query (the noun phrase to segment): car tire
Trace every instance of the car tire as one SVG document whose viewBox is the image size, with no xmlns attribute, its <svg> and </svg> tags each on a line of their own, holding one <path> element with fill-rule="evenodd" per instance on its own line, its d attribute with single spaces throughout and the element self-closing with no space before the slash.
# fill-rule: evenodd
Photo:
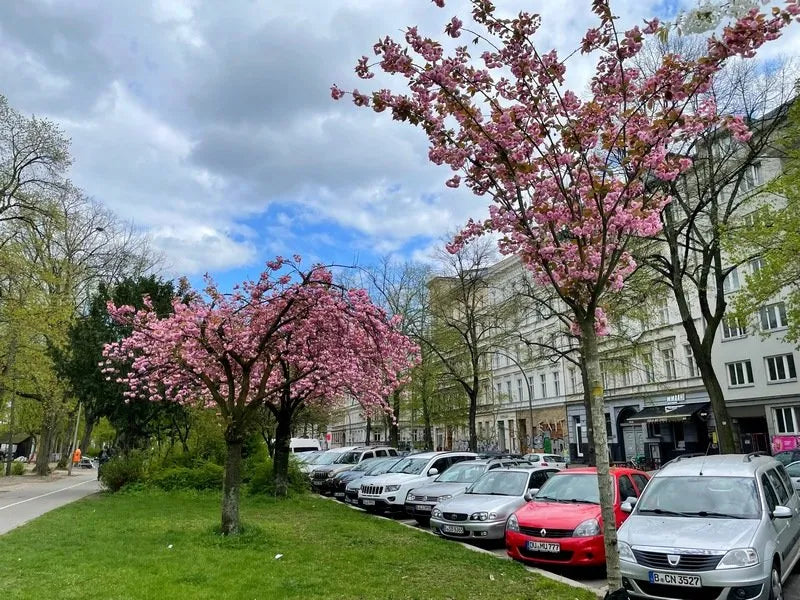
<svg viewBox="0 0 800 600">
<path fill-rule="evenodd" d="M 421 526 L 426 527 L 430 526 L 430 518 L 428 517 L 415 517 L 416 522 Z"/>
<path fill-rule="evenodd" d="M 770 589 L 769 600 L 783 600 L 783 592 L 780 573 L 778 567 L 773 563 L 771 569 L 770 584 Z"/>
</svg>

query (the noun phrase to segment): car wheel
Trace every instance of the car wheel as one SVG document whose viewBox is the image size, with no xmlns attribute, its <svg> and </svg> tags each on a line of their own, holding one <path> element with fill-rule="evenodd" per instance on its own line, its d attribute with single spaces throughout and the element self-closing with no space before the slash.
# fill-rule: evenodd
<svg viewBox="0 0 800 600">
<path fill-rule="evenodd" d="M 777 567 L 773 564 L 771 571 L 770 584 L 770 594 L 769 596 L 770 600 L 783 600 L 783 592 L 780 574 Z"/>
<path fill-rule="evenodd" d="M 415 517 L 416 522 L 421 526 L 426 527 L 430 526 L 430 518 L 428 517 Z"/>
</svg>

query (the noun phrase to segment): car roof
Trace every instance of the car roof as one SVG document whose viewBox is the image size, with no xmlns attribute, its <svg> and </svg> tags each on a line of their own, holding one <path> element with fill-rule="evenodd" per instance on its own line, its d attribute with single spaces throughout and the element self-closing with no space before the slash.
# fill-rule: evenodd
<svg viewBox="0 0 800 600">
<path fill-rule="evenodd" d="M 449 455 L 464 455 L 477 457 L 477 454 L 467 451 L 427 451 L 407 455 L 407 458 L 431 458 Z"/>
<path fill-rule="evenodd" d="M 597 470 L 596 467 L 580 467 L 578 468 L 570 468 L 559 472 L 562 474 L 596 474 Z M 626 467 L 610 467 L 609 472 L 612 474 L 639 474 L 648 475 L 645 472 L 637 469 Z"/>
<path fill-rule="evenodd" d="M 554 471 L 561 472 L 552 467 L 544 467 L 540 466 L 530 467 L 524 467 L 517 466 L 513 467 L 510 467 L 499 469 L 492 470 L 491 473 L 498 472 L 518 472 L 529 473 L 539 471 Z"/>
<path fill-rule="evenodd" d="M 779 465 L 780 463 L 772 457 L 765 455 L 726 454 L 728 455 L 716 455 L 688 458 L 672 462 L 660 470 L 655 476 L 696 476 L 700 475 L 713 476 L 747 477 L 754 475 L 759 468 Z"/>
</svg>

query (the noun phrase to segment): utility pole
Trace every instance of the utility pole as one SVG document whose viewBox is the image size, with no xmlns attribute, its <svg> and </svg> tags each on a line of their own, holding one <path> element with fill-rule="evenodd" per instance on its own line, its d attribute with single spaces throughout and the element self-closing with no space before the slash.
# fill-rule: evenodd
<svg viewBox="0 0 800 600">
<path fill-rule="evenodd" d="M 78 429 L 80 420 L 81 408 L 82 407 L 81 402 L 79 402 L 77 412 L 74 430 L 73 440 L 71 446 L 70 453 L 68 457 L 68 475 L 72 474 L 73 461 L 72 458 L 77 447 L 77 443 Z"/>
</svg>

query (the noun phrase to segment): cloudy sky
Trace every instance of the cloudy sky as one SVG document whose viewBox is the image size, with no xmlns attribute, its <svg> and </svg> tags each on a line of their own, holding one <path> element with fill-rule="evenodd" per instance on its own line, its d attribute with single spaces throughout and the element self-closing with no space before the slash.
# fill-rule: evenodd
<svg viewBox="0 0 800 600">
<path fill-rule="evenodd" d="M 147 230 L 168 259 L 171 274 L 213 274 L 225 285 L 257 274 L 270 256 L 295 253 L 325 262 L 370 264 L 378 255 L 423 256 L 444 234 L 485 211 L 485 201 L 444 187 L 449 172 L 428 163 L 426 138 L 418 131 L 344 102 L 333 103 L 328 92 L 332 83 L 358 87 L 352 67 L 380 36 L 399 33 L 406 25 L 419 24 L 422 33 L 439 34 L 452 14 L 468 15 L 464 2 L 449 2 L 443 11 L 427 0 L 230 0 L 223 2 L 183 0 L 83 0 L 11 0 L 0 3 L 0 91 L 16 109 L 57 120 L 72 139 L 73 181 L 124 218 Z M 589 0 L 499 0 L 504 9 L 523 6 L 544 16 L 538 42 L 543 48 L 573 49 L 592 19 Z M 692 0 L 617 0 L 612 4 L 626 26 L 656 15 L 668 17 Z M 569 63 L 569 82 L 577 91 L 584 88 L 592 66 L 580 60 Z M 768 50 L 773 55 L 800 46 L 797 25 L 788 36 Z"/>
</svg>

